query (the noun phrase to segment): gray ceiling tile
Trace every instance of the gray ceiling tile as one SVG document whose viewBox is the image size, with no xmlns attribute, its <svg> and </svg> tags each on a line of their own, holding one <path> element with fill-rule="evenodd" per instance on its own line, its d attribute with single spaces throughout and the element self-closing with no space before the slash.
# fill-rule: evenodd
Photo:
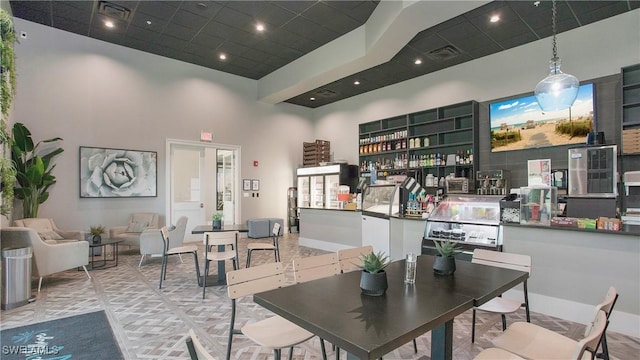
<svg viewBox="0 0 640 360">
<path fill-rule="evenodd" d="M 176 2 L 166 1 L 161 2 L 141 1 L 137 8 L 137 12 L 150 15 L 156 18 L 166 20 L 170 20 L 177 11 L 176 7 L 171 5 L 176 5 L 180 4 Z"/>
<path fill-rule="evenodd" d="M 89 30 L 89 25 L 86 23 L 77 22 L 67 18 L 55 18 L 54 20 L 56 28 L 70 32 L 84 35 L 88 34 Z"/>
<path fill-rule="evenodd" d="M 197 30 L 190 27 L 186 27 L 175 23 L 170 23 L 166 25 L 163 34 L 169 35 L 186 41 L 190 41 L 196 36 Z"/>
<path fill-rule="evenodd" d="M 224 6 L 216 1 L 183 1 L 178 3 L 180 4 L 180 9 L 183 10 L 188 11 L 192 13 L 209 19 L 216 15 L 219 10 Z"/>
<path fill-rule="evenodd" d="M 30 21 L 49 26 L 51 26 L 51 21 L 52 21 L 50 12 L 46 11 L 42 11 L 26 6 L 23 2 L 18 5 L 12 6 L 13 15 L 20 18 L 27 19 Z"/>
<path fill-rule="evenodd" d="M 279 7 L 289 10 L 297 14 L 301 14 L 318 3 L 319 3 L 319 0 L 313 1 L 275 1 L 274 4 Z"/>
<path fill-rule="evenodd" d="M 229 7 L 223 7 L 217 14 L 214 19 L 218 22 L 232 27 L 243 29 L 247 27 L 251 27 L 254 21 L 249 15 L 244 14 Z"/>
<path fill-rule="evenodd" d="M 314 6 L 304 13 L 303 17 L 335 32 L 343 34 L 352 30 L 359 26 L 357 21 L 331 7 L 325 3 L 319 3 Z"/>
<path fill-rule="evenodd" d="M 163 30 L 167 23 L 167 20 L 163 20 L 159 18 L 149 15 L 137 12 L 139 13 L 134 14 L 130 24 L 135 26 L 159 33 Z M 147 24 L 147 20 L 151 22 L 151 24 Z"/>
<path fill-rule="evenodd" d="M 93 9 L 90 7 L 82 7 L 72 6 L 73 2 L 61 2 L 53 1 L 52 4 L 53 8 L 53 12 L 56 17 L 60 17 L 68 19 L 73 21 L 77 23 L 82 23 L 89 24 L 91 14 Z M 54 26 L 58 26 L 55 23 Z"/>
<path fill-rule="evenodd" d="M 174 24 L 199 30 L 201 28 L 207 23 L 209 19 L 205 17 L 197 15 L 185 10 L 178 10 L 173 17 L 169 23 Z"/>
<path fill-rule="evenodd" d="M 132 38 L 138 40 L 142 41 L 155 42 L 159 38 L 160 34 L 157 32 L 149 30 L 145 28 L 136 26 L 134 25 L 130 25 L 127 30 L 127 35 Z"/>
<path fill-rule="evenodd" d="M 35 10 L 43 12 L 47 12 L 47 13 L 51 11 L 52 3 L 51 1 L 22 1 L 16 3 L 21 7 L 26 7 Z M 13 3 L 12 5 L 12 11 L 13 9 Z"/>
<path fill-rule="evenodd" d="M 215 49 L 224 43 L 224 39 L 214 36 L 209 35 L 205 33 L 200 33 L 195 36 L 191 42 L 193 44 L 201 46 L 208 49 Z"/>
<path fill-rule="evenodd" d="M 165 46 L 170 49 L 182 51 L 182 50 L 185 46 L 187 42 L 185 40 L 181 39 L 165 34 L 161 34 L 158 38 L 158 43 L 163 44 L 161 45 Z"/>
</svg>

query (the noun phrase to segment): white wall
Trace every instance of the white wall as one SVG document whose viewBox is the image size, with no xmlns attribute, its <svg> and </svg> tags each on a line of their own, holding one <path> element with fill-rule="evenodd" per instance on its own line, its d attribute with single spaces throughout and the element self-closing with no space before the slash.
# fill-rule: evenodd
<svg viewBox="0 0 640 360">
<path fill-rule="evenodd" d="M 312 114 L 316 122 L 316 138 L 329 140 L 336 159 L 343 159 L 358 165 L 358 124 L 437 107 L 471 100 L 484 101 L 525 93 L 532 93 L 537 83 L 548 74 L 548 62 L 551 57 L 552 39 L 548 38 L 433 73 L 315 109 Z M 558 35 L 558 51 L 562 61 L 562 70 L 575 76 L 580 80 L 587 80 L 618 73 L 621 67 L 640 62 L 640 8 L 626 13 L 563 33 Z"/>
<path fill-rule="evenodd" d="M 16 47 L 18 83 L 18 92 L 13 106 L 14 120 L 26 124 L 37 141 L 59 136 L 63 138 L 64 153 L 55 158 L 57 183 L 50 190 L 50 199 L 40 207 L 39 217 L 53 217 L 60 228 L 87 229 L 92 224 L 102 224 L 108 227 L 124 223 L 129 213 L 137 211 L 154 211 L 165 215 L 165 142 L 167 138 L 198 141 L 201 130 L 213 131 L 215 143 L 240 145 L 242 154 L 241 177 L 261 179 L 260 198 L 242 198 L 242 220 L 254 217 L 286 217 L 286 191 L 293 183 L 294 173 L 302 157 L 302 142 L 315 139 L 308 109 L 286 104 L 272 106 L 256 103 L 256 81 L 126 48 L 15 18 L 15 29 L 29 34 Z M 78 146 L 91 146 L 158 151 L 158 198 L 109 199 L 79 199 Z M 259 167 L 253 167 L 253 160 L 259 160 Z"/>
</svg>

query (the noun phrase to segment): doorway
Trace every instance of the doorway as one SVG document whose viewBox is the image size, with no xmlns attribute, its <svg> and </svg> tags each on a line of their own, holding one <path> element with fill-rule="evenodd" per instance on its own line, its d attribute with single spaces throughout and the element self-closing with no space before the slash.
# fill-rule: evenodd
<svg viewBox="0 0 640 360">
<path fill-rule="evenodd" d="M 190 234 L 194 226 L 211 224 L 211 215 L 217 212 L 223 214 L 224 224 L 235 224 L 240 217 L 238 184 L 239 172 L 240 146 L 175 140 L 167 140 L 167 165 L 166 169 L 167 189 L 167 203 L 166 224 L 174 224 L 180 216 L 186 216 L 188 220 L 185 235 L 185 241 L 201 241 L 200 236 Z"/>
</svg>

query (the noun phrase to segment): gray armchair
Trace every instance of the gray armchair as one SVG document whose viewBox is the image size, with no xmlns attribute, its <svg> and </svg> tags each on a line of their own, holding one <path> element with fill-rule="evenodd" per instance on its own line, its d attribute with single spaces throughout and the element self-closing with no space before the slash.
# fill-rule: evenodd
<svg viewBox="0 0 640 360">
<path fill-rule="evenodd" d="M 42 239 L 34 229 L 22 227 L 8 227 L 0 229 L 1 248 L 3 248 L 31 246 L 33 251 L 32 273 L 39 277 L 38 291 L 40 291 L 44 275 L 45 276 L 79 267 L 83 268 L 88 278 L 91 279 L 86 267 L 88 263 L 89 243 L 86 241 L 70 240 L 62 241 L 50 240 L 46 242 Z"/>
<path fill-rule="evenodd" d="M 58 228 L 53 220 L 49 218 L 25 218 L 25 219 L 14 220 L 14 226 L 29 228 L 35 230 L 43 241 L 55 240 L 53 243 L 62 242 L 69 240 L 84 240 L 85 231 L 65 231 Z"/>
<path fill-rule="evenodd" d="M 146 229 L 140 235 L 140 248 L 141 258 L 139 264 L 141 266 L 146 255 L 156 255 L 161 256 L 163 253 L 163 241 L 159 229 Z M 170 238 L 169 249 L 170 249 L 182 246 L 184 239 L 188 217 L 183 216 L 177 219 L 176 225 L 169 231 L 169 240 Z"/>
<path fill-rule="evenodd" d="M 122 244 L 130 246 L 139 247 L 141 233 L 148 229 L 160 229 L 159 216 L 157 213 L 140 213 L 132 213 L 129 217 L 127 225 L 114 227 L 110 228 L 109 234 L 110 238 L 117 239 L 123 239 L 124 241 Z"/>
</svg>

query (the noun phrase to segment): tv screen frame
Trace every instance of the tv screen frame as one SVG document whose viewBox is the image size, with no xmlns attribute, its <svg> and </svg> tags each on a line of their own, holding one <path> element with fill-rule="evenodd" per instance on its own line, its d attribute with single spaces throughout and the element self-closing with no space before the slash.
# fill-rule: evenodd
<svg viewBox="0 0 640 360">
<path fill-rule="evenodd" d="M 578 95 L 572 107 L 564 110 L 545 112 L 541 110 L 533 94 L 525 96 L 513 97 L 489 103 L 489 109 L 491 152 L 497 152 L 519 150 L 534 149 L 567 145 L 583 144 L 587 142 L 588 133 L 596 131 L 595 116 L 595 85 L 591 82 L 580 85 Z"/>
</svg>

